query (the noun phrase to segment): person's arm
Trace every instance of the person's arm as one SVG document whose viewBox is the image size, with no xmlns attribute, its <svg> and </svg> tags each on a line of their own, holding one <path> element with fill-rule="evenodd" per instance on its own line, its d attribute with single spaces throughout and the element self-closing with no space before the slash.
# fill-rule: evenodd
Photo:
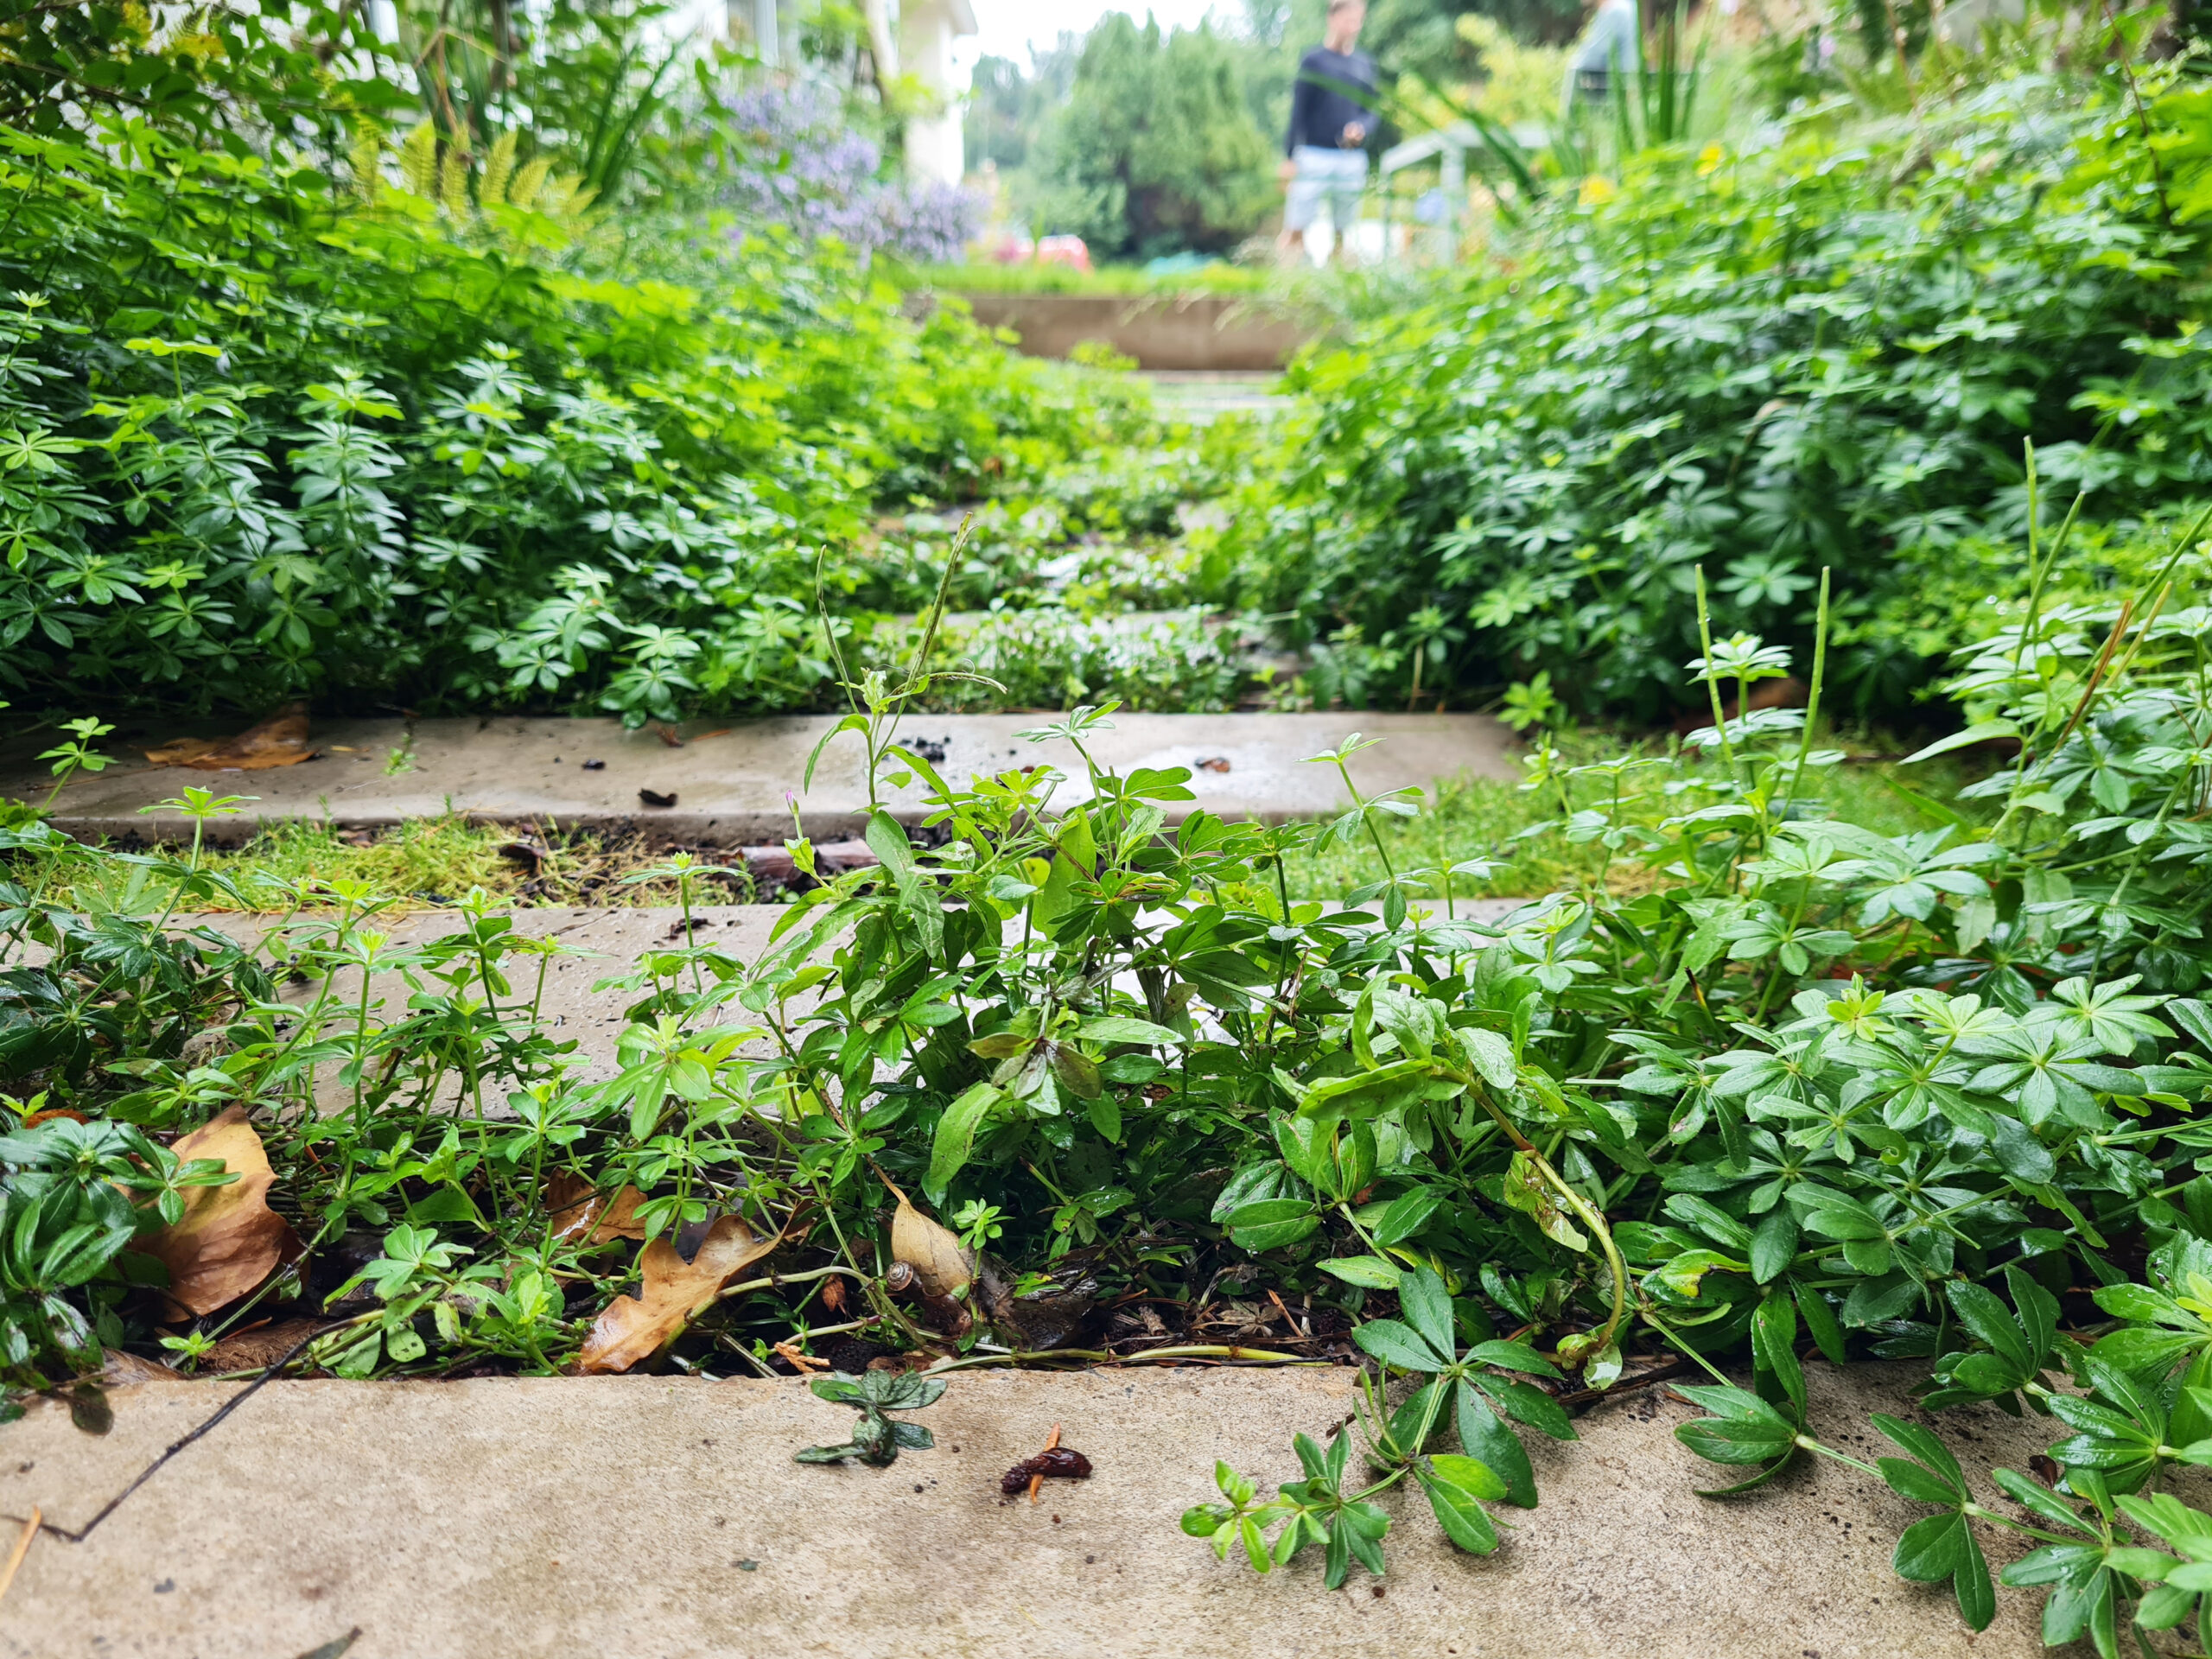
<svg viewBox="0 0 2212 1659">
<path fill-rule="evenodd" d="M 1347 147 L 1357 148 L 1376 131 L 1378 122 L 1377 108 L 1380 102 L 1377 69 L 1372 59 L 1363 53 L 1353 57 L 1348 99 L 1360 111 L 1359 116 L 1347 124 L 1341 137 Z"/>
<path fill-rule="evenodd" d="M 1302 60 L 1294 80 L 1285 152 L 1287 160 L 1293 156 L 1299 143 L 1310 102 L 1319 91 L 1306 77 L 1306 66 Z"/>
</svg>

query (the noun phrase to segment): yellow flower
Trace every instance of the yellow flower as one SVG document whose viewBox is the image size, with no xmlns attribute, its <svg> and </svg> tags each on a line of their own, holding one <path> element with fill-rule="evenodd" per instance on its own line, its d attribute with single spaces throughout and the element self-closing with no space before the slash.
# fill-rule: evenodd
<svg viewBox="0 0 2212 1659">
<path fill-rule="evenodd" d="M 1700 153 L 1696 170 L 1698 176 L 1707 176 L 1718 169 L 1725 159 L 1725 151 L 1718 143 L 1707 145 Z"/>
<path fill-rule="evenodd" d="M 1586 209 L 1599 206 L 1613 200 L 1618 194 L 1618 187 L 1608 178 L 1600 175 L 1592 175 L 1585 179 L 1579 192 L 1578 201 L 1580 207 Z"/>
</svg>

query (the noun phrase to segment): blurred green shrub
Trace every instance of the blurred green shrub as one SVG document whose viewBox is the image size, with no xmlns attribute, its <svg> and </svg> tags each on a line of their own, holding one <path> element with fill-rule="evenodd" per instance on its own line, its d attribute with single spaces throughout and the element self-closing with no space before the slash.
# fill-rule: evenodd
<svg viewBox="0 0 2212 1659">
<path fill-rule="evenodd" d="M 1942 653 L 1997 626 L 1985 601 L 2018 591 L 2022 574 L 1989 548 L 2018 542 L 2029 512 L 2022 441 L 2040 450 L 2045 530 L 2084 487 L 2086 518 L 2107 530 L 2079 537 L 2059 584 L 2094 588 L 2099 563 L 2211 483 L 2199 234 L 2180 213 L 2169 225 L 2130 114 L 2075 83 L 2011 81 L 1905 119 L 1834 131 L 1823 118 L 1778 130 L 1764 149 L 1653 151 L 1540 212 L 1448 294 L 1405 315 L 1370 320 L 1344 348 L 1319 351 L 1294 372 L 1311 411 L 1288 467 L 1249 490 L 1238 540 L 1246 603 L 1295 618 L 1294 643 L 1358 642 L 1361 696 L 1402 700 L 1419 661 L 1428 689 L 1486 695 L 1547 668 L 1576 709 L 1659 717 L 1676 710 L 1678 664 L 1696 654 L 1691 572 L 1704 563 L 1715 581 L 1716 624 L 1802 644 L 1804 601 L 1823 564 L 1835 569 L 1841 650 L 1830 671 L 1845 709 L 1877 717 L 1907 708 Z M 2198 93 L 2152 91 L 2163 146 L 2193 131 Z"/>
</svg>

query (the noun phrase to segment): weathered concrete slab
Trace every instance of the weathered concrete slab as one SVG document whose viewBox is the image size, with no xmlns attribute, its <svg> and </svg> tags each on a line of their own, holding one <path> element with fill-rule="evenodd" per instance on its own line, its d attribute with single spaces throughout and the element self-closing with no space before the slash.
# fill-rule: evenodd
<svg viewBox="0 0 2212 1659">
<path fill-rule="evenodd" d="M 1084 342 L 1104 343 L 1149 371 L 1263 371 L 1279 369 L 1302 346 L 1321 331 L 1318 319 L 1255 299 L 1207 294 L 1115 296 L 1106 295 L 972 293 L 963 295 L 977 321 L 988 327 L 1012 328 L 1020 337 L 1018 349 L 1025 355 L 1065 359 Z"/>
<path fill-rule="evenodd" d="M 1503 1659 L 2023 1659 L 2043 1653 L 2028 1596 L 2002 1592 L 1997 1624 L 1977 1638 L 1959 1624 L 1947 1592 L 1902 1584 L 1888 1567 L 1897 1532 L 1923 1512 L 1858 1472 L 1827 1463 L 1726 1503 L 1693 1495 L 1711 1474 L 1670 1436 L 1689 1408 L 1653 1391 L 1600 1408 L 1582 1419 L 1580 1443 L 1535 1447 L 1541 1502 L 1487 1560 L 1452 1551 L 1421 1505 L 1394 1491 L 1385 1594 L 1362 1575 L 1327 1593 L 1314 1554 L 1263 1580 L 1177 1530 L 1180 1510 L 1208 1498 L 1217 1457 L 1271 1484 L 1298 1475 L 1290 1435 L 1325 1433 L 1352 1409 L 1351 1371 L 1128 1371 L 1060 1376 L 963 1373 L 927 1419 L 940 1445 L 884 1471 L 794 1465 L 794 1448 L 844 1435 L 851 1416 L 792 1384 L 664 1378 L 271 1385 L 156 1475 L 81 1545 L 41 1535 L 0 1611 L 0 1655 L 10 1659 L 290 1659 L 359 1628 L 350 1659 L 509 1659 L 607 1652 L 633 1659 L 990 1656 L 1266 1659 L 1355 1654 Z M 157 1452 L 205 1418 L 235 1385 L 153 1383 L 116 1391 L 114 1432 L 88 1438 L 52 1402 L 0 1432 L 0 1516 L 79 1527 Z M 1862 1456 L 1876 1450 L 1866 1411 L 1899 1408 L 1904 1367 L 1813 1368 L 1816 1427 Z M 1946 1414 L 1942 1427 L 1976 1477 L 1993 1460 L 2023 1467 L 2049 1427 L 1974 1412 Z M 1043 1504 L 1001 1501 L 998 1476 L 1041 1446 L 1054 1422 L 1096 1465 L 1088 1483 L 1049 1483 Z M 2021 1553 L 1993 1539 L 1993 1567 Z"/>
<path fill-rule="evenodd" d="M 791 833 L 793 802 L 809 836 L 828 841 L 860 834 L 868 801 L 862 744 L 856 734 L 840 735 L 823 754 L 810 789 L 801 789 L 808 758 L 833 716 L 793 716 L 688 729 L 682 748 L 607 720 L 333 721 L 312 731 L 317 758 L 289 767 L 244 772 L 151 767 L 122 733 L 105 745 L 118 764 L 70 781 L 56 803 L 56 825 L 79 837 L 189 836 L 191 822 L 176 813 L 143 810 L 192 785 L 255 798 L 240 816 L 214 821 L 210 834 L 235 842 L 268 823 L 303 818 L 374 828 L 454 812 L 487 821 L 543 820 L 572 827 L 634 828 L 669 842 L 721 846 L 772 844 Z M 1357 731 L 1386 741 L 1351 762 L 1358 786 L 1370 791 L 1469 776 L 1518 777 L 1507 728 L 1484 715 L 1373 714 L 1123 715 L 1088 745 L 1101 761 L 1118 768 L 1192 766 L 1193 804 L 1218 816 L 1275 820 L 1338 810 L 1345 804 L 1333 768 L 1305 762 Z M 1017 734 L 1055 718 L 1043 714 L 912 717 L 898 728 L 951 781 L 1045 763 L 1071 774 L 1059 800 L 1083 799 L 1084 769 L 1067 742 L 1027 743 Z M 19 741 L 0 775 L 0 797 L 42 799 L 50 780 Z M 918 823 L 925 815 L 918 781 L 886 799 L 901 821 Z M 167 728 L 136 734 L 145 748 L 180 734 Z M 641 791 L 676 801 L 654 808 Z"/>
<path fill-rule="evenodd" d="M 512 994 L 501 1001 L 508 1008 L 535 1009 L 537 1022 L 555 1040 L 576 1040 L 576 1075 L 582 1082 L 601 1082 L 616 1071 L 615 1046 L 637 992 L 595 987 L 631 969 L 648 951 L 681 946 L 685 939 L 683 912 L 676 907 L 593 908 L 546 906 L 508 911 L 515 934 L 557 940 L 564 950 L 544 959 L 541 988 L 537 958 L 517 958 L 508 963 Z M 766 950 L 773 928 L 788 907 L 776 905 L 698 906 L 690 912 L 693 941 L 749 964 Z M 173 921 L 178 930 L 206 926 L 238 941 L 282 948 L 285 933 L 324 926 L 313 912 L 290 918 L 235 912 L 182 915 Z M 416 911 L 370 924 L 396 947 L 422 946 L 463 929 L 467 919 L 454 910 Z M 373 1016 L 389 1022 L 404 1016 L 410 988 L 402 974 L 373 975 L 368 995 Z M 1510 899 L 1460 900 L 1458 915 L 1492 925 L 1529 901 Z M 335 976 L 332 1000 L 345 1009 L 360 1006 L 359 972 L 348 969 Z M 286 982 L 280 993 L 287 1001 L 305 1006 L 322 994 L 321 980 L 305 979 Z M 0 966 L 19 960 L 35 965 L 46 960 L 45 948 L 32 944 L 15 957 L 0 954 Z M 506 1116 L 505 1104 L 493 1101 L 488 1107 L 494 1116 Z"/>
<path fill-rule="evenodd" d="M 650 950 L 682 947 L 685 938 L 683 912 L 671 908 L 593 909 L 548 907 L 510 912 L 516 934 L 557 940 L 564 951 L 544 959 L 541 990 L 535 958 L 511 958 L 507 969 L 512 989 L 507 1006 L 536 1010 L 537 1026 L 556 1041 L 576 1041 L 576 1075 L 582 1082 L 601 1082 L 618 1071 L 614 1047 L 625 1026 L 624 1010 L 639 998 L 637 991 L 594 988 L 605 980 L 626 974 Z M 784 906 L 702 906 L 691 912 L 691 940 L 749 964 L 762 954 Z M 395 946 L 423 946 L 462 929 L 466 920 L 452 911 L 429 911 L 396 918 L 387 931 Z M 386 1022 L 404 1016 L 409 987 L 398 973 L 372 976 L 369 995 Z M 258 939 L 269 933 L 271 918 L 226 916 L 206 918 L 232 938 Z M 350 969 L 338 976 L 333 995 L 340 1002 L 359 1005 L 359 975 Z M 311 1001 L 321 988 L 316 982 L 287 986 L 288 1001 Z M 503 1102 L 493 1102 L 493 1116 L 507 1116 Z"/>
<path fill-rule="evenodd" d="M 1281 383 L 1279 375 L 1266 372 L 1200 371 L 1162 371 L 1142 376 L 1153 387 L 1156 407 L 1166 416 L 1205 425 L 1227 414 L 1274 416 L 1289 408 L 1291 399 L 1275 391 Z"/>
</svg>

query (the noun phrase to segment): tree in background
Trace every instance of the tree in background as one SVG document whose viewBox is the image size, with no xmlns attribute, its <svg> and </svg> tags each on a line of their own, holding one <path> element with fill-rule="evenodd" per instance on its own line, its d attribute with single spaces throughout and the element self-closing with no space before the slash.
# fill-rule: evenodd
<svg viewBox="0 0 2212 1659">
<path fill-rule="evenodd" d="M 1261 135 L 1246 105 L 1238 52 L 1209 26 L 1165 34 L 1152 22 L 1141 28 L 1125 14 L 1112 13 L 1084 40 L 1069 98 L 1046 121 L 1037 142 L 1037 200 L 1050 228 L 1082 235 L 1097 255 L 1145 257 L 1184 250 L 1226 252 L 1255 231 L 1275 199 L 1268 171 L 1274 148 Z"/>
<path fill-rule="evenodd" d="M 1228 249 L 1253 231 L 1278 200 L 1268 176 L 1282 142 L 1299 58 L 1322 37 L 1327 0 L 1243 0 L 1242 16 L 1227 25 L 1168 33 L 1111 12 L 1083 40 L 1064 33 L 1056 47 L 1036 53 L 1031 68 L 997 56 L 978 61 L 965 120 L 969 166 L 991 162 L 1020 221 L 1039 231 L 1081 233 L 1100 257 Z M 1557 73 L 1541 49 L 1573 39 L 1582 17 L 1580 0 L 1372 0 L 1362 41 L 1390 79 L 1417 97 L 1423 82 L 1464 89 L 1503 77 L 1515 84 L 1506 101 L 1517 118 L 1531 100 L 1522 80 Z"/>
<path fill-rule="evenodd" d="M 1014 60 L 988 54 L 980 59 L 975 69 L 965 117 L 966 149 L 969 168 L 979 168 L 988 160 L 1004 179 L 1028 164 L 1033 143 L 1052 111 L 1066 101 L 1072 91 L 1082 50 L 1082 38 L 1064 31 L 1054 47 L 1033 51 L 1032 68 L 1026 73 Z"/>
</svg>

